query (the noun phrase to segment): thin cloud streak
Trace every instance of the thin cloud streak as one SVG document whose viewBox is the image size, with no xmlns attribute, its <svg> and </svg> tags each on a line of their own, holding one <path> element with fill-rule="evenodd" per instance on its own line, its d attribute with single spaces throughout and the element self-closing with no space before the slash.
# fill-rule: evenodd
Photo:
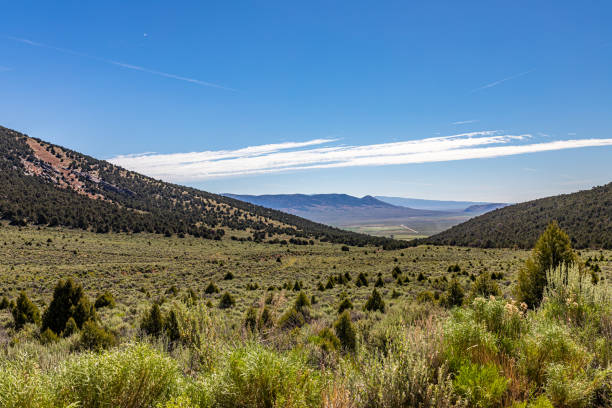
<svg viewBox="0 0 612 408">
<path fill-rule="evenodd" d="M 177 80 L 196 84 L 201 86 L 210 87 L 231 91 L 237 91 L 234 89 L 209 82 L 165 72 L 159 71 L 136 65 L 116 61 L 95 56 L 64 48 L 52 46 L 37 42 L 22 38 L 7 36 L 5 38 L 32 46 L 42 48 L 50 49 L 59 52 L 77 56 L 124 68 L 163 77 Z"/>
<path fill-rule="evenodd" d="M 247 147 L 242 149 L 168 154 L 154 154 L 122 155 L 109 159 L 111 163 L 157 178 L 168 181 L 199 181 L 216 178 L 275 173 L 331 168 L 379 166 L 454 161 L 489 158 L 584 147 L 612 146 L 612 139 L 597 139 L 563 140 L 541 143 L 526 143 L 532 135 L 513 135 L 501 134 L 497 131 L 480 131 L 448 136 L 398 142 L 356 146 L 324 146 L 337 141 L 333 139 L 317 139 L 305 142 L 273 144 Z"/>
<path fill-rule="evenodd" d="M 452 125 L 456 125 L 469 124 L 479 122 L 479 120 L 463 120 L 465 121 L 460 121 L 452 122 Z"/>
<path fill-rule="evenodd" d="M 478 92 L 478 91 L 494 87 L 508 81 L 521 77 L 530 73 L 534 71 L 533 69 L 531 70 L 522 72 L 503 79 L 496 81 L 490 83 L 480 87 L 474 89 L 469 92 L 471 93 Z"/>
</svg>

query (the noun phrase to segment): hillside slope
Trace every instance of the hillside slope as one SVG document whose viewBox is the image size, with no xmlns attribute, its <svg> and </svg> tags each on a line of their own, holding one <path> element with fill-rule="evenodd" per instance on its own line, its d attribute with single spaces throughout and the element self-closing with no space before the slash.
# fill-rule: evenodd
<svg viewBox="0 0 612 408">
<path fill-rule="evenodd" d="M 453 227 L 448 230 L 415 243 L 423 243 L 485 247 L 510 247 L 529 248 L 533 246 L 537 238 L 552 220 L 557 220 L 562 228 L 566 230 L 571 237 L 573 246 L 577 248 L 612 248 L 612 182 L 603 186 L 570 194 L 549 197 L 504 207 L 477 217 Z"/>
<path fill-rule="evenodd" d="M 0 126 L 0 219 L 8 220 L 15 225 L 33 224 L 54 226 L 59 225 L 101 232 L 150 232 L 169 235 L 175 234 L 217 239 L 233 231 L 249 231 L 251 240 L 262 241 L 268 238 L 279 240 L 287 237 L 301 238 L 356 245 L 378 245 L 388 248 L 405 247 L 404 242 L 349 232 L 317 223 L 289 214 L 218 195 L 153 179 L 77 152 L 36 139 Z"/>
</svg>

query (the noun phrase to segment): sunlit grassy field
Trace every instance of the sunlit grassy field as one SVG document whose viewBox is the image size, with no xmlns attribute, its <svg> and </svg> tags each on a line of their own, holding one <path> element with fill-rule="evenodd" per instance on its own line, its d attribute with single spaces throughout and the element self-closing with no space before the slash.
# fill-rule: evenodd
<svg viewBox="0 0 612 408">
<path fill-rule="evenodd" d="M 265 296 L 269 288 L 281 289 L 285 283 L 293 288 L 295 281 L 303 282 L 303 290 L 318 297 L 317 310 L 327 313 L 336 307 L 340 293 L 346 292 L 358 306 L 365 301 L 380 273 L 385 284 L 380 290 L 384 297 L 395 303 L 413 298 L 424 290 L 441 291 L 445 288 L 440 279 L 456 277 L 467 289 L 473 278 L 484 272 L 504 274 L 497 283 L 506 295 L 529 252 L 520 250 L 424 246 L 396 251 L 384 251 L 373 248 L 352 247 L 344 252 L 339 244 L 317 243 L 313 245 L 275 245 L 227 240 L 216 241 L 193 238 L 164 237 L 152 234 L 97 234 L 78 230 L 3 226 L 0 231 L 0 295 L 13 297 L 23 290 L 39 303 L 48 302 L 57 279 L 71 277 L 82 283 L 85 290 L 93 297 L 103 291 L 110 291 L 120 303 L 131 307 L 166 295 L 173 286 L 181 292 L 192 289 L 199 295 L 215 303 L 225 290 L 236 296 L 236 307 L 222 313 L 239 314 Z M 582 258 L 603 256 L 607 260 L 599 263 L 603 276 L 610 276 L 612 269 L 612 251 L 583 251 Z M 325 291 L 317 291 L 318 282 L 326 285 L 329 277 L 347 273 L 352 277 L 352 281 Z M 392 276 L 392 271 L 397 265 L 409 280 L 399 285 Z M 370 285 L 358 288 L 354 283 L 359 272 L 367 274 Z M 220 288 L 220 294 L 206 295 L 202 292 L 211 281 Z M 461 272 L 448 272 L 448 266 L 458 264 Z M 257 284 L 257 290 L 247 290 L 247 284 Z M 234 275 L 232 280 L 223 280 L 228 271 Z M 393 290 L 401 295 L 391 300 Z M 420 273 L 425 279 L 418 280 Z"/>
<path fill-rule="evenodd" d="M 43 332 L 39 324 L 28 323 L 16 331 L 10 307 L 0 311 L 0 407 L 110 406 L 151 407 L 437 407 L 600 407 L 612 402 L 612 319 L 610 315 L 610 280 L 612 276 L 612 251 L 581 251 L 581 260 L 595 259 L 599 283 L 577 280 L 579 273 L 573 270 L 568 283 L 562 276 L 537 310 L 529 311 L 510 299 L 518 273 L 530 253 L 519 250 L 423 246 L 393 251 L 318 243 L 311 245 L 283 245 L 223 240 L 219 241 L 140 234 L 100 234 L 64 229 L 1 226 L 0 231 L 0 295 L 14 301 L 23 290 L 43 312 L 47 310 L 58 279 L 73 278 L 92 302 L 103 292 L 111 293 L 117 305 L 96 307 L 95 324 L 58 336 Z M 474 281 L 487 272 L 494 276 L 503 296 L 489 297 L 469 296 Z M 443 300 L 455 278 L 466 294 L 460 307 L 445 307 Z M 367 311 L 363 308 L 375 288 L 382 296 L 384 310 Z M 164 331 L 155 332 L 145 324 L 158 304 Z M 230 293 L 236 304 L 221 309 L 221 297 Z M 348 298 L 353 307 L 340 314 L 337 307 Z M 329 279 L 339 275 L 352 278 L 343 284 Z M 367 286 L 357 284 L 359 273 L 366 274 Z M 211 282 L 219 288 L 218 293 L 205 293 Z M 176 334 L 168 330 L 176 322 Z M 262 317 L 269 311 L 268 324 Z"/>
<path fill-rule="evenodd" d="M 204 288 L 211 282 L 217 283 L 222 292 L 226 290 L 238 296 L 237 311 L 241 311 L 264 295 L 270 286 L 281 287 L 287 283 L 293 287 L 296 280 L 304 284 L 304 290 L 321 298 L 317 307 L 323 311 L 335 305 L 339 292 L 348 292 L 357 303 L 364 302 L 380 272 L 385 283 L 381 293 L 388 295 L 394 289 L 403 295 L 395 302 L 411 297 L 426 289 L 436 290 L 436 280 L 444 276 L 451 277 L 447 270 L 450 265 L 458 264 L 461 268 L 458 279 L 468 285 L 471 276 L 484 272 L 502 272 L 504 277 L 500 282 L 501 288 L 507 288 L 512 282 L 517 269 L 527 255 L 527 251 L 499 250 L 424 246 L 397 251 L 384 251 L 373 248 L 352 248 L 344 252 L 339 244 L 317 243 L 313 245 L 274 245 L 226 240 L 216 241 L 192 238 L 165 237 L 151 234 L 99 234 L 67 229 L 37 229 L 33 227 L 19 228 L 6 226 L 0 229 L 0 287 L 5 295 L 13 297 L 23 289 L 38 301 L 48 301 L 57 279 L 71 277 L 82 283 L 86 291 L 92 296 L 102 291 L 110 291 L 118 301 L 130 306 L 162 296 L 173 286 L 182 291 L 192 289 L 202 296 Z M 324 286 L 330 276 L 347 273 L 352 276 L 353 282 L 320 292 L 315 289 L 320 281 Z M 390 274 L 396 265 L 407 275 L 409 282 L 399 286 Z M 359 272 L 367 273 L 370 286 L 358 288 L 353 283 Z M 248 283 L 258 284 L 257 290 L 246 290 Z M 223 280 L 228 271 L 235 275 L 232 280 Z M 416 280 L 420 272 L 425 276 L 425 280 Z M 209 296 L 213 303 L 220 294 Z"/>
</svg>

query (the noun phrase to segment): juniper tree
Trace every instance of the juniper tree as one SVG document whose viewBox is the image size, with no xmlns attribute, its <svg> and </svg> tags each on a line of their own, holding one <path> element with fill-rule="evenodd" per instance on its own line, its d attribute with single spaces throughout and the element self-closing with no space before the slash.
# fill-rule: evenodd
<svg viewBox="0 0 612 408">
<path fill-rule="evenodd" d="M 219 308 L 224 309 L 230 308 L 231 307 L 235 305 L 235 301 L 231 295 L 227 292 L 225 292 L 222 297 L 219 303 Z"/>
<path fill-rule="evenodd" d="M 158 304 L 154 303 L 149 310 L 143 317 L 140 324 L 141 329 L 147 334 L 153 336 L 157 336 L 161 335 L 163 328 L 163 320 L 160 308 Z"/>
<path fill-rule="evenodd" d="M 356 282 L 356 286 L 359 287 L 364 286 L 368 286 L 368 282 L 366 277 L 364 273 L 362 272 L 360 273 L 359 274 Z"/>
<path fill-rule="evenodd" d="M 342 346 L 346 351 L 354 351 L 356 348 L 357 339 L 356 332 L 352 324 L 349 312 L 348 311 L 344 311 L 337 320 L 334 325 L 335 332 L 338 339 L 339 339 Z"/>
<path fill-rule="evenodd" d="M 352 303 L 348 298 L 344 298 L 340 303 L 338 307 L 338 313 L 340 314 L 344 312 L 346 310 L 354 308 Z"/>
<path fill-rule="evenodd" d="M 385 312 L 385 303 L 382 298 L 379 292 L 375 288 L 365 304 L 364 309 L 368 311 L 379 311 L 383 313 Z"/>
<path fill-rule="evenodd" d="M 20 330 L 25 324 L 29 323 L 40 324 L 40 315 L 39 311 L 37 307 L 27 296 L 25 292 L 21 292 L 17 299 L 15 305 L 11 308 L 11 312 L 14 320 L 14 325 L 16 330 Z"/>
<path fill-rule="evenodd" d="M 571 247 L 571 241 L 567 234 L 561 229 L 556 221 L 552 221 L 548 226 L 544 233 L 540 236 L 524 266 L 519 272 L 517 285 L 515 289 L 515 293 L 520 301 L 525 302 L 529 308 L 535 308 L 540 304 L 547 281 L 546 276 L 547 272 L 561 266 L 567 268 L 576 261 L 576 256 Z"/>
<path fill-rule="evenodd" d="M 498 285 L 493 279 L 493 274 L 483 273 L 475 279 L 473 286 L 472 284 L 471 295 L 473 297 L 478 297 L 476 296 L 487 297 L 491 295 L 496 296 L 501 295 L 501 291 Z"/>
<path fill-rule="evenodd" d="M 445 305 L 448 307 L 460 306 L 462 304 L 464 297 L 464 291 L 462 287 L 459 282 L 454 278 L 450 283 L 445 295 Z"/>
<path fill-rule="evenodd" d="M 95 309 L 93 305 L 92 306 L 84 293 L 82 286 L 71 279 L 59 281 L 54 289 L 53 297 L 51 302 L 43 314 L 41 331 L 43 331 L 48 328 L 57 334 L 61 334 L 64 330 L 67 322 L 72 316 L 79 330 L 87 320 L 95 319 Z"/>
</svg>

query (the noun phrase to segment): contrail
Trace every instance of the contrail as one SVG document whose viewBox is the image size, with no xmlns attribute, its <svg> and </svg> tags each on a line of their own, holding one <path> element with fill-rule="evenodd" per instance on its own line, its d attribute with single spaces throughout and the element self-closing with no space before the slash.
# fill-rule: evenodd
<svg viewBox="0 0 612 408">
<path fill-rule="evenodd" d="M 211 87 L 231 91 L 237 91 L 234 89 L 209 82 L 165 72 L 155 70 L 140 66 L 120 62 L 99 57 L 64 48 L 49 45 L 27 39 L 9 36 L 4 38 L 32 46 L 49 49 L 59 52 L 86 58 L 127 69 L 143 72 L 150 74 L 177 80 L 196 84 L 202 86 Z"/>
</svg>

